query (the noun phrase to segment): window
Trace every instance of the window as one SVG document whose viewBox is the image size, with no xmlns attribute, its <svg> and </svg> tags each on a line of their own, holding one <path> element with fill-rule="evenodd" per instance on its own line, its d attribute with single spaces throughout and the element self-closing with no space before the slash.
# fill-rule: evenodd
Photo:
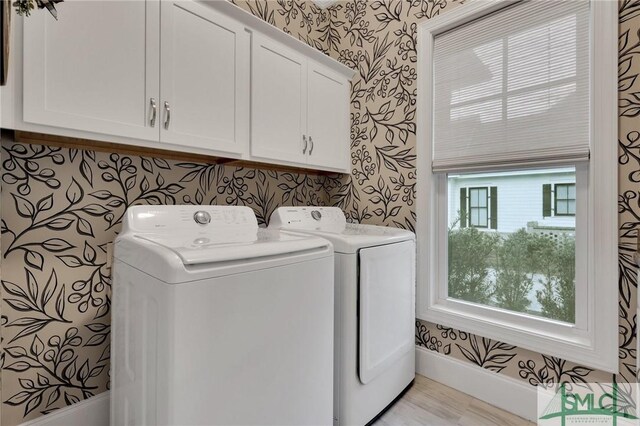
<svg viewBox="0 0 640 426">
<path fill-rule="evenodd" d="M 559 183 L 554 185 L 550 184 L 546 184 L 542 185 L 543 203 L 542 209 L 544 218 L 550 217 L 575 216 L 576 214 L 576 188 L 575 183 Z"/>
<path fill-rule="evenodd" d="M 451 298 L 559 321 L 575 324 L 575 290 L 576 262 L 575 235 L 576 225 L 574 217 L 569 217 L 561 222 L 546 223 L 541 212 L 540 184 L 555 179 L 576 180 L 576 169 L 571 167 L 556 168 L 519 171 L 487 172 L 456 175 L 449 174 L 447 178 L 448 193 L 460 192 L 460 210 L 455 201 L 449 203 L 447 241 L 447 296 Z M 488 229 L 487 213 L 493 217 L 498 206 L 489 209 L 490 200 L 497 196 L 498 187 L 502 194 L 500 227 L 496 222 Z M 476 187 L 467 185 L 480 185 L 489 181 L 498 185 L 490 187 Z M 575 203 L 575 184 L 558 184 L 565 189 L 572 185 Z M 467 205 L 469 221 L 460 220 L 465 215 Z M 486 228 L 481 231 L 469 228 Z"/>
<path fill-rule="evenodd" d="M 555 206 L 554 210 L 556 216 L 575 216 L 576 212 L 576 199 L 575 184 L 556 184 L 554 192 L 555 197 Z"/>
<path fill-rule="evenodd" d="M 490 228 L 497 229 L 497 187 L 474 187 L 466 188 L 460 188 L 460 203 L 455 220 L 460 222 L 460 227 Z"/>
<path fill-rule="evenodd" d="M 617 219 L 616 210 L 617 176 L 616 150 L 617 126 L 616 56 L 617 27 L 615 2 L 471 2 L 419 25 L 418 168 L 418 212 L 416 229 L 418 238 L 418 317 L 612 372 L 617 372 L 617 317 Z"/>
<path fill-rule="evenodd" d="M 488 227 L 488 193 L 487 188 L 469 188 L 469 225 L 471 226 L 484 228 Z"/>
<path fill-rule="evenodd" d="M 542 217 L 563 216 L 576 216 L 576 183 L 558 183 L 554 185 L 548 184 L 542 185 Z"/>
</svg>

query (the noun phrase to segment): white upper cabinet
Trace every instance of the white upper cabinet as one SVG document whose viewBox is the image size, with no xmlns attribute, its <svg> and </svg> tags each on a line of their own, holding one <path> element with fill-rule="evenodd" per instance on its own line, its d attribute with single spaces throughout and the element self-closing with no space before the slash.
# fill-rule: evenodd
<svg viewBox="0 0 640 426">
<path fill-rule="evenodd" d="M 251 152 L 253 156 L 280 162 L 288 162 L 337 171 L 347 171 L 350 146 L 349 113 L 349 80 L 344 76 L 279 43 L 257 33 L 253 35 L 252 54 L 252 131 Z"/>
<path fill-rule="evenodd" d="M 64 8 L 64 15 L 58 22 L 46 13 L 33 13 L 31 17 L 24 20 L 23 91 L 23 118 L 25 122 L 105 134 L 151 140 L 158 139 L 158 130 L 150 126 L 151 100 L 159 97 L 159 42 L 158 38 L 159 16 L 159 3 L 155 0 L 143 1 L 84 1 L 72 2 Z"/>
<path fill-rule="evenodd" d="M 306 155 L 304 136 L 307 118 L 306 85 L 307 57 L 258 34 L 253 34 L 252 65 L 252 130 L 251 155 L 272 160 L 305 163 Z"/>
<path fill-rule="evenodd" d="M 162 49 L 160 74 L 162 103 L 159 108 L 161 142 L 239 154 L 247 151 L 249 140 L 249 108 L 250 36 L 244 25 L 212 9 L 190 1 L 162 1 L 161 43 Z"/>
<path fill-rule="evenodd" d="M 328 167 L 336 169 L 345 170 L 349 168 L 350 138 L 349 81 L 338 74 L 311 61 L 308 68 L 308 137 L 309 141 L 308 158 L 308 164 L 313 166 Z"/>
<path fill-rule="evenodd" d="M 13 48 L 9 85 L 3 88 L 3 127 L 21 130 L 238 159 L 347 173 L 349 161 L 349 79 L 354 75 L 352 70 L 227 1 L 157 0 L 84 0 L 65 2 L 58 22 L 47 13 L 34 13 L 29 19 L 15 19 L 12 36 Z"/>
</svg>

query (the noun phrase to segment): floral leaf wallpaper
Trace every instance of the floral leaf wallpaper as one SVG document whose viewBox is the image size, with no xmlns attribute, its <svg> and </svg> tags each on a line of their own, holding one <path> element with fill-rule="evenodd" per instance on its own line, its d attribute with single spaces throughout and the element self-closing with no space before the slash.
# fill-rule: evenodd
<svg viewBox="0 0 640 426">
<path fill-rule="evenodd" d="M 341 0 L 326 10 L 304 0 L 231 0 L 233 3 L 356 70 L 351 92 L 351 175 L 322 176 L 244 168 L 24 144 L 6 140 L 2 141 L 2 268 L 0 329 L 2 333 L 2 426 L 13 426 L 105 391 L 109 387 L 110 277 L 108 257 L 127 206 L 143 204 L 220 204 L 251 206 L 263 224 L 277 206 L 296 204 L 330 204 L 342 207 L 350 218 L 365 223 L 415 229 L 416 171 L 416 145 L 417 23 L 443 13 L 467 0 Z M 640 8 L 637 0 L 619 1 L 620 42 L 619 47 L 619 215 L 619 309 L 619 338 L 620 382 L 631 382 L 636 376 L 636 267 L 633 259 L 640 220 L 640 96 Z M 596 381 L 612 382 L 611 374 L 451 328 L 418 320 L 415 332 L 417 345 L 531 384 Z"/>
<path fill-rule="evenodd" d="M 6 361 L 3 373 L 3 425 L 19 424 L 24 420 L 87 398 L 108 389 L 111 275 L 108 260 L 109 246 L 119 232 L 126 208 L 133 205 L 186 204 L 196 203 L 252 206 L 263 225 L 277 206 L 287 204 L 326 204 L 325 177 L 150 158 L 23 144 L 5 140 L 2 144 L 2 219 L 2 311 L 7 319 L 2 331 Z"/>
<path fill-rule="evenodd" d="M 329 181 L 330 203 L 342 207 L 351 218 L 366 223 L 415 229 L 416 169 L 415 147 L 417 62 L 417 23 L 443 13 L 463 3 L 459 0 L 351 0 L 339 3 L 337 20 L 345 22 L 339 30 L 340 41 L 329 48 L 329 54 L 358 72 L 352 81 L 351 100 L 351 175 Z M 640 79 L 640 12 L 638 0 L 620 0 L 619 5 L 619 116 L 620 124 L 619 191 L 620 234 L 619 245 L 619 330 L 610 331 L 620 334 L 619 353 L 620 371 L 616 378 L 618 382 L 634 381 L 636 376 L 636 319 L 637 268 L 634 261 L 635 242 L 640 224 L 640 119 Z M 428 349 L 535 385 L 542 383 L 612 381 L 611 374 L 577 365 L 563 360 L 417 319 L 416 324 L 416 343 Z"/>
</svg>

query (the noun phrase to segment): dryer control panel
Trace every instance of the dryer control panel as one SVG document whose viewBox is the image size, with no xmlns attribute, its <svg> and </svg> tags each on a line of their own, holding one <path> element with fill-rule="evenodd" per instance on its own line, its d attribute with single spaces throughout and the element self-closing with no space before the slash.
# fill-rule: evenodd
<svg viewBox="0 0 640 426">
<path fill-rule="evenodd" d="M 336 229 L 334 228 L 344 229 L 346 225 L 346 217 L 340 208 L 336 207 L 320 207 L 311 206 L 307 207 L 280 207 L 272 214 L 270 222 L 270 227 L 281 228 L 314 230 L 329 229 Z"/>
</svg>

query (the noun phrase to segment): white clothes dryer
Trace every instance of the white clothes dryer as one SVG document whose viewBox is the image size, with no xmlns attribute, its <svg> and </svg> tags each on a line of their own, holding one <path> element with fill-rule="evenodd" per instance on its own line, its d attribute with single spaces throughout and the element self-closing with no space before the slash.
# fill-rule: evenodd
<svg viewBox="0 0 640 426">
<path fill-rule="evenodd" d="M 333 252 L 330 242 L 316 237 L 285 235 L 273 230 L 259 229 L 253 211 L 246 207 L 206 206 L 139 206 L 128 209 L 121 234 L 115 242 L 113 288 L 111 426 L 149 425 L 331 425 L 333 389 L 333 326 L 334 289 Z"/>
<path fill-rule="evenodd" d="M 337 207 L 280 207 L 271 216 L 269 228 L 322 237 L 333 243 L 335 254 L 335 322 L 334 425 L 365 425 L 375 419 L 411 385 L 415 377 L 415 235 L 411 232 L 395 228 L 367 225 L 347 224 L 344 213 Z"/>
</svg>

